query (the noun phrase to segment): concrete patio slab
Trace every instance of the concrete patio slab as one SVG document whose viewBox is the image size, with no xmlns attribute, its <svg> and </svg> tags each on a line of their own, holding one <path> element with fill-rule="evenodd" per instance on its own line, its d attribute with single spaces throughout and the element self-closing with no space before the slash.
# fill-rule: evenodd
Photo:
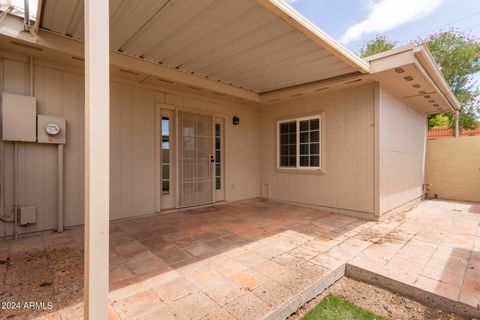
<svg viewBox="0 0 480 320">
<path fill-rule="evenodd" d="M 112 222 L 110 233 L 110 319 L 278 319 L 286 317 L 346 274 L 399 291 L 419 292 L 416 296 L 430 303 L 439 303 L 461 314 L 478 315 L 477 306 L 480 300 L 480 241 L 478 233 L 480 206 L 476 204 L 442 201 L 422 202 L 417 208 L 394 216 L 382 222 L 363 221 L 355 218 L 299 206 L 271 201 L 251 200 Z M 74 228 L 61 234 L 45 233 L 0 242 L 0 295 L 3 301 L 17 302 L 34 301 L 45 303 L 45 308 L 20 308 L 2 311 L 1 318 L 11 316 L 24 319 L 81 319 L 83 310 L 83 228 Z"/>
</svg>

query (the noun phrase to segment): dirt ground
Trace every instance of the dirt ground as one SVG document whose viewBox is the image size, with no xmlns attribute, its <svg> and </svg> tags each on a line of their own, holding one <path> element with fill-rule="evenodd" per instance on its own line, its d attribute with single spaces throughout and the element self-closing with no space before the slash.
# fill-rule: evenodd
<svg viewBox="0 0 480 320">
<path fill-rule="evenodd" d="M 320 302 L 326 294 L 331 293 L 340 296 L 349 301 L 363 308 L 382 316 L 388 317 L 392 319 L 418 320 L 423 319 L 448 320 L 458 320 L 467 319 L 462 317 L 436 309 L 429 307 L 384 289 L 373 286 L 366 283 L 343 277 L 320 295 L 303 306 L 295 313 L 289 317 L 289 320 L 295 320 L 299 319 Z"/>
</svg>

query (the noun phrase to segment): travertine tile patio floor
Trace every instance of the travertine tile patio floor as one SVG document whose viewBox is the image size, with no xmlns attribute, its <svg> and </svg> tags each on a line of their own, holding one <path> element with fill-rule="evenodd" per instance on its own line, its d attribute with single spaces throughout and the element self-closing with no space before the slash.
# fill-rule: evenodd
<svg viewBox="0 0 480 320">
<path fill-rule="evenodd" d="M 280 314 L 273 314 L 306 292 L 315 293 L 313 287 L 339 270 L 348 262 L 352 265 L 363 268 L 464 304 L 476 307 L 480 300 L 480 241 L 478 232 L 480 219 L 480 205 L 439 200 L 424 202 L 414 209 L 394 216 L 382 222 L 367 222 L 354 218 L 309 208 L 270 201 L 251 200 L 133 219 L 111 222 L 110 279 L 110 319 L 259 319 Z M 0 242 L 0 301 L 7 302 L 37 301 L 54 304 L 51 310 L 37 310 L 22 307 L 16 310 L 0 310 L 0 318 L 37 319 L 82 319 L 83 279 L 83 229 L 75 228 L 63 233 L 46 233 Z"/>
</svg>

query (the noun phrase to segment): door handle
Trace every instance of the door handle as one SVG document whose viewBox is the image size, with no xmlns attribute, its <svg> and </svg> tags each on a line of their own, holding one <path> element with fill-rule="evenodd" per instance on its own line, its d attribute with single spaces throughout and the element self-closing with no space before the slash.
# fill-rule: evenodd
<svg viewBox="0 0 480 320">
<path fill-rule="evenodd" d="M 215 162 L 214 156 L 212 154 L 210 157 L 210 162 L 213 163 Z"/>
</svg>

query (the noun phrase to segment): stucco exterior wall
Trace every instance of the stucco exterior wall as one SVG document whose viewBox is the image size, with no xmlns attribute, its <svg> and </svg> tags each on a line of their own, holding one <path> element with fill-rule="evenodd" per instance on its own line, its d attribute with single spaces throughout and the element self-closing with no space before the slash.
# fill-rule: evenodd
<svg viewBox="0 0 480 320">
<path fill-rule="evenodd" d="M 403 205 L 422 196 L 422 186 L 424 182 L 425 170 L 426 122 L 426 116 L 416 111 L 381 87 L 379 87 L 378 108 L 379 129 L 378 136 L 378 167 L 379 173 L 378 178 L 379 206 L 378 210 L 380 215 Z"/>
<path fill-rule="evenodd" d="M 353 88 L 278 104 L 262 109 L 261 114 L 261 184 L 262 196 L 269 198 L 364 213 L 372 216 L 374 209 L 374 84 L 368 84 Z M 323 112 L 322 124 L 324 128 L 325 154 L 325 174 L 302 174 L 278 172 L 276 168 L 276 123 L 278 119 Z"/>
<path fill-rule="evenodd" d="M 429 140 L 427 147 L 427 181 L 432 184 L 430 188 L 431 194 L 437 194 L 439 198 L 455 200 L 470 201 L 480 202 L 480 136 L 470 136 L 472 137 L 449 138 L 445 138 L 434 140 Z"/>
<path fill-rule="evenodd" d="M 232 104 L 219 100 L 205 99 L 200 95 L 174 93 L 116 79 L 111 81 L 111 206 L 110 219 L 116 219 L 155 213 L 155 102 L 168 105 L 224 115 L 226 119 L 226 156 L 228 163 L 226 168 L 227 200 L 237 200 L 257 197 L 259 184 L 258 111 L 250 107 Z M 39 63 L 34 66 L 34 94 L 37 99 L 37 114 L 51 115 L 65 117 L 67 121 L 67 142 L 65 146 L 65 226 L 83 224 L 83 212 L 84 106 L 84 75 L 58 65 L 53 67 Z M 57 146 L 33 143 L 19 143 L 19 174 L 18 195 L 21 206 L 37 206 L 37 224 L 19 228 L 20 233 L 51 229 L 57 227 Z M 1 88 L 3 92 L 28 95 L 30 91 L 29 84 L 29 66 L 26 59 L 1 58 L 0 63 Z M 0 142 L 4 154 L 3 173 L 5 177 L 5 204 L 10 210 L 13 206 L 14 180 L 14 151 L 12 142 Z M 0 222 L 0 233 L 12 235 L 13 225 Z M 233 126 L 231 120 L 234 114 L 242 120 L 239 126 Z"/>
</svg>

